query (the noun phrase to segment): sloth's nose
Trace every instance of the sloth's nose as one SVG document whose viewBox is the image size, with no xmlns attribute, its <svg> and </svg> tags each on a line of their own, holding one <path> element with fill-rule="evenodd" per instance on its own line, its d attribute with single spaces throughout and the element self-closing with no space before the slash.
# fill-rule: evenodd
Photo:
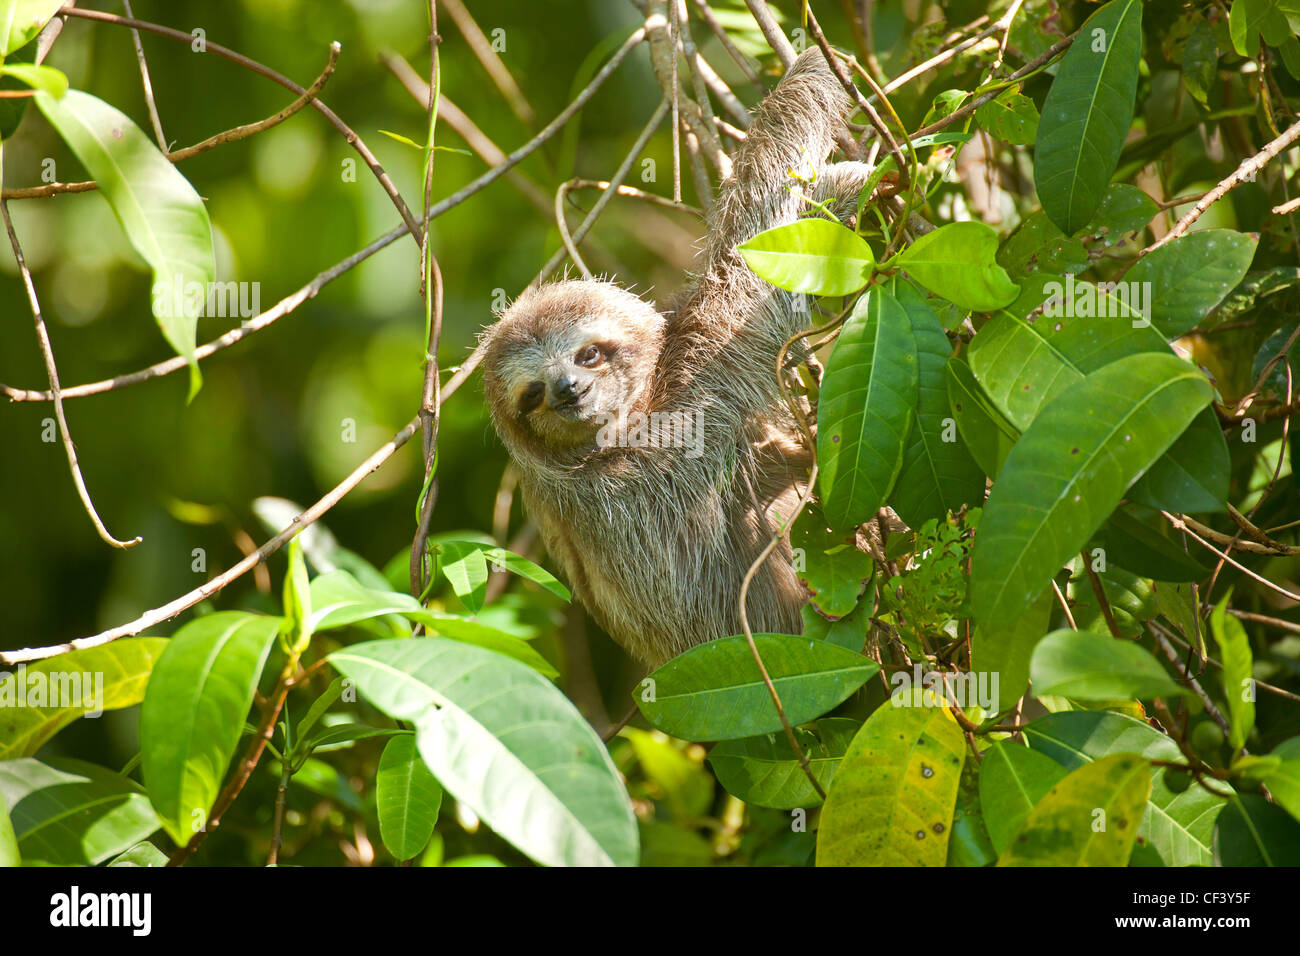
<svg viewBox="0 0 1300 956">
<path fill-rule="evenodd" d="M 552 388 L 555 399 L 562 401 L 570 400 L 574 398 L 578 390 L 578 385 L 577 380 L 572 374 L 566 374 L 554 381 Z"/>
</svg>

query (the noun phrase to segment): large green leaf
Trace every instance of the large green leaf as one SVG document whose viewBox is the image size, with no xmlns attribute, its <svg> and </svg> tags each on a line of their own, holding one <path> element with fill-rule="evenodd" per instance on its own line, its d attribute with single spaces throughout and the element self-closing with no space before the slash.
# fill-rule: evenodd
<svg viewBox="0 0 1300 956">
<path fill-rule="evenodd" d="M 29 864 L 38 862 L 64 866 L 95 865 L 111 858 L 148 837 L 159 828 L 159 820 L 138 785 L 122 775 L 87 762 L 62 759 L 41 762 L 32 757 L 0 762 L 0 798 L 7 806 L 22 857 Z"/>
<path fill-rule="evenodd" d="M 381 755 L 375 780 L 375 798 L 381 838 L 385 846 L 397 860 L 408 860 L 420 853 L 428 843 L 437 822 L 443 791 L 419 755 L 415 735 L 401 734 L 388 741 Z"/>
<path fill-rule="evenodd" d="M 1020 290 L 996 261 L 997 233 L 989 226 L 981 222 L 966 221 L 947 224 L 918 238 L 895 257 L 890 264 L 904 270 L 928 290 L 964 309 L 988 312 L 1014 302 Z"/>
<path fill-rule="evenodd" d="M 1007 627 L 992 629 L 977 625 L 971 639 L 971 672 L 997 676 L 997 700 L 994 706 L 996 713 L 1009 708 L 1026 692 L 1029 683 L 1030 661 L 1035 647 L 1048 631 L 1054 597 L 1050 588 L 1044 590 L 1034 602 Z"/>
<path fill-rule="evenodd" d="M 1274 748 L 1271 755 L 1279 758 L 1282 762 L 1264 781 L 1276 802 L 1287 810 L 1296 820 L 1300 822 L 1300 737 L 1293 737 Z"/>
<path fill-rule="evenodd" d="M 709 751 L 708 759 L 720 784 L 731 794 L 750 805 L 780 809 L 817 806 L 822 802 L 800 765 L 783 731 L 760 736 L 720 742 Z M 842 718 L 824 718 L 804 728 L 795 728 L 795 735 L 809 762 L 812 773 L 824 790 L 828 789 L 840 762 L 859 727 L 858 721 Z"/>
<path fill-rule="evenodd" d="M 985 483 L 983 474 L 963 442 L 949 408 L 946 368 L 953 349 L 936 315 L 909 283 L 896 279 L 891 281 L 891 290 L 909 318 L 918 360 L 918 400 L 914 409 L 900 472 L 889 500 L 890 505 L 909 527 L 918 528 L 930 519 L 943 519 L 949 511 L 958 511 L 962 506 L 982 503 Z"/>
<path fill-rule="evenodd" d="M 963 733 L 951 714 L 931 693 L 914 688 L 901 707 L 892 703 L 879 706 L 853 739 L 832 782 L 821 817 L 816 860 L 818 866 L 943 866 L 946 862 L 949 837 L 966 750 Z"/>
<path fill-rule="evenodd" d="M 153 314 L 169 344 L 191 365 L 191 397 L 200 383 L 195 351 L 198 311 L 190 292 L 200 288 L 203 303 L 216 273 L 211 228 L 206 205 L 188 181 L 125 114 L 88 93 L 72 90 L 59 99 L 43 91 L 34 96 L 37 105 L 98 184 L 130 242 L 154 272 Z"/>
<path fill-rule="evenodd" d="M 1195 328 L 1243 279 L 1254 257 L 1257 241 L 1255 237 L 1227 229 L 1205 229 L 1182 236 L 1156 249 L 1138 261 L 1125 276 L 1125 282 L 1151 283 L 1151 322 L 1167 338 L 1175 338 Z"/>
<path fill-rule="evenodd" d="M 1035 183 L 1044 211 L 1063 232 L 1071 234 L 1085 226 L 1097 210 L 1116 166 L 1132 120 L 1142 47 L 1142 0 L 1112 0 L 1087 19 L 1061 62 L 1043 106 L 1035 150 Z"/>
<path fill-rule="evenodd" d="M 1012 448 L 1020 437 L 1019 432 L 996 407 L 979 384 L 965 361 L 953 357 L 947 364 L 945 372 L 949 403 L 961 437 L 982 471 L 988 476 L 996 478 Z"/>
<path fill-rule="evenodd" d="M 1042 410 L 1008 456 L 986 505 L 974 548 L 971 577 L 971 598 L 976 618 L 987 627 L 1004 626 L 1024 611 L 1062 565 L 1078 552 L 1118 505 L 1126 489 L 1164 452 L 1212 397 L 1210 385 L 1201 373 L 1173 355 L 1139 354 L 1115 361 L 1066 389 Z"/>
<path fill-rule="evenodd" d="M 389 619 L 393 616 L 422 624 L 430 632 L 488 649 L 520 661 L 549 677 L 558 677 L 558 671 L 545 658 L 519 637 L 467 618 L 430 612 L 417 599 L 406 593 L 365 587 L 345 570 L 335 570 L 318 576 L 312 580 L 310 590 L 313 612 L 310 625 L 315 630 L 331 629 L 379 618 Z M 464 552 L 482 557 L 482 550 Z"/>
<path fill-rule="evenodd" d="M 1031 746 L 1070 769 L 1111 754 L 1136 753 L 1152 760 L 1180 761 L 1184 759 L 1173 740 L 1141 721 L 1125 715 L 1103 711 L 1073 711 L 1048 715 L 1032 721 L 1025 729 L 1025 737 Z M 1210 866 L 1213 860 L 1212 839 L 1215 819 L 1226 803 L 1197 784 L 1174 791 L 1165 783 L 1165 768 L 1153 767 L 1151 797 L 1139 828 L 1139 838 L 1147 841 L 1167 866 Z M 1228 791 L 1226 784 L 1215 782 L 1216 789 Z"/>
<path fill-rule="evenodd" d="M 875 265 L 874 255 L 866 242 L 853 231 L 837 223 L 818 218 L 809 218 L 773 228 L 760 233 L 737 247 L 746 262 L 755 273 L 772 284 L 787 291 L 817 295 L 845 295 L 861 289 L 867 282 Z"/>
<path fill-rule="evenodd" d="M 142 770 L 149 797 L 169 835 L 179 844 L 185 844 L 205 824 L 243 730 L 261 672 L 275 638 L 285 620 L 281 618 L 232 611 L 210 614 L 184 625 L 170 640 L 149 681 L 141 712 Z"/>
<path fill-rule="evenodd" d="M 1023 828 L 999 858 L 998 866 L 1123 866 L 1127 864 L 1136 840 L 1138 822 L 1151 790 L 1150 770 L 1146 758 L 1131 754 L 1115 754 L 1077 768 L 1052 787 L 1030 812 Z"/>
<path fill-rule="evenodd" d="M 1027 747 L 1004 740 L 996 743 L 985 752 L 980 767 L 979 791 L 982 813 L 993 847 L 999 855 L 1003 853 L 1021 830 L 1034 807 L 1067 773 L 1066 769 L 1050 758 Z"/>
<path fill-rule="evenodd" d="M 1005 311 L 998 314 L 973 338 L 969 352 L 970 368 L 992 401 L 1017 429 L 1026 430 L 1040 410 L 1052 399 L 1086 375 L 1122 357 L 1147 352 L 1169 354 L 1165 339 L 1113 295 L 1097 286 L 1068 279 L 1061 289 L 1050 289 L 1069 303 L 1078 295 L 1079 301 L 1100 302 L 1110 315 L 1057 316 L 1046 314 L 1025 320 Z M 1137 501 L 1176 512 L 1192 513 L 1224 510 L 1231 466 L 1226 443 L 1214 412 L 1207 409 L 1133 487 L 1129 496 Z"/>
<path fill-rule="evenodd" d="M 478 647 L 443 638 L 410 638 L 367 642 L 335 651 L 328 659 L 343 674 L 354 679 L 361 695 L 393 719 L 414 721 L 420 755 L 447 792 L 472 809 L 491 828 L 536 861 L 548 865 L 634 865 L 638 858 L 637 830 L 626 790 L 603 743 L 569 700 L 545 678 L 520 663 Z"/>
<path fill-rule="evenodd" d="M 34 38 L 64 4 L 65 0 L 0 0 L 0 59 L 23 46 Z"/>
<path fill-rule="evenodd" d="M 854 533 L 837 533 L 828 531 L 819 509 L 808 507 L 797 518 L 790 532 L 790 545 L 796 549 L 795 569 L 800 581 L 809 593 L 811 605 L 818 614 L 831 621 L 839 620 L 853 612 L 873 576 L 874 564 L 871 556 L 856 547 Z"/>
<path fill-rule="evenodd" d="M 1279 807 L 1268 802 L 1261 796 L 1249 794 L 1233 797 L 1218 816 L 1214 832 L 1214 862 L 1220 866 L 1300 867 L 1300 824 Z"/>
<path fill-rule="evenodd" d="M 1084 630 L 1062 629 L 1048 634 L 1035 646 L 1029 671 L 1036 696 L 1061 696 L 1083 701 L 1101 701 L 1133 699 L 1169 698 L 1191 693 L 1190 689 L 1179 686 L 1149 652 L 1134 643 Z"/>
<path fill-rule="evenodd" d="M 1098 533 L 1097 541 L 1105 552 L 1108 561 L 1141 576 L 1159 581 L 1180 582 L 1196 581 L 1208 575 L 1211 569 L 1197 561 L 1198 555 L 1190 554 L 1168 522 L 1159 513 L 1149 513 L 1130 504 L 1118 509 Z"/>
<path fill-rule="evenodd" d="M 1211 631 L 1219 647 L 1223 666 L 1222 676 L 1224 692 L 1231 720 L 1229 741 L 1234 751 L 1242 748 L 1255 724 L 1255 688 L 1253 678 L 1253 656 L 1248 636 L 1237 618 L 1226 613 L 1231 596 L 1230 592 L 1216 605 L 1211 616 Z"/>
<path fill-rule="evenodd" d="M 731 740 L 780 731 L 784 728 L 743 634 L 699 644 L 646 676 L 634 693 L 641 712 L 653 726 L 674 737 L 694 741 Z M 754 634 L 754 640 L 791 726 L 804 723 L 829 712 L 879 671 L 879 665 L 857 653 L 830 643 L 790 635 Z"/>
<path fill-rule="evenodd" d="M 15 672 L 0 678 L 0 760 L 33 755 L 57 732 L 83 715 L 133 706 L 142 700 L 150 673 L 167 644 L 166 639 L 139 637 L 122 639 L 100 647 L 78 650 L 21 666 Z M 14 706 L 18 692 L 25 693 L 25 706 Z M 43 691 L 39 702 L 32 697 L 38 687 Z"/>
<path fill-rule="evenodd" d="M 918 389 L 918 362 L 908 314 L 893 296 L 877 286 L 860 300 L 838 336 L 823 378 L 818 405 L 818 482 L 825 516 L 833 529 L 850 529 L 874 517 L 884 504 L 902 465 Z"/>
</svg>

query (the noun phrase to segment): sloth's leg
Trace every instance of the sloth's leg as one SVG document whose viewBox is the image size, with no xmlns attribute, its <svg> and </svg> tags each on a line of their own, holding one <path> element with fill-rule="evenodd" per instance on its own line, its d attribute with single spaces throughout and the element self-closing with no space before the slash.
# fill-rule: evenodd
<svg viewBox="0 0 1300 956">
<path fill-rule="evenodd" d="M 813 199 L 818 202 L 830 201 L 832 211 L 841 218 L 854 213 L 859 195 L 871 173 L 872 167 L 865 163 L 854 161 L 846 161 L 826 165 L 822 170 L 813 189 Z"/>
</svg>

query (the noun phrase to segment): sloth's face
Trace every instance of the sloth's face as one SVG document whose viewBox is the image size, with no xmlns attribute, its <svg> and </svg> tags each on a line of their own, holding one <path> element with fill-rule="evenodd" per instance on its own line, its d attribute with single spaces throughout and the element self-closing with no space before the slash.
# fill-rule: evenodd
<svg viewBox="0 0 1300 956">
<path fill-rule="evenodd" d="M 662 317 L 641 300 L 608 282 L 559 282 L 522 296 L 491 331 L 492 343 L 486 360 L 485 382 L 500 428 L 504 417 L 550 444 L 574 445 L 589 441 L 610 416 L 630 410 L 641 398 L 658 355 Z"/>
</svg>

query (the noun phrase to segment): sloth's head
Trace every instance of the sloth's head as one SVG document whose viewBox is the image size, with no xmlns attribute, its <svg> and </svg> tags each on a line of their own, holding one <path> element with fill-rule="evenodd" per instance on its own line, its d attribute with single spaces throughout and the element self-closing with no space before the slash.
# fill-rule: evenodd
<svg viewBox="0 0 1300 956">
<path fill-rule="evenodd" d="M 503 438 L 552 447 L 573 447 L 590 442 L 609 416 L 634 409 L 643 400 L 662 345 L 663 317 L 639 297 L 604 280 L 561 281 L 527 290 L 485 334 L 484 384 L 496 426 Z"/>
</svg>

